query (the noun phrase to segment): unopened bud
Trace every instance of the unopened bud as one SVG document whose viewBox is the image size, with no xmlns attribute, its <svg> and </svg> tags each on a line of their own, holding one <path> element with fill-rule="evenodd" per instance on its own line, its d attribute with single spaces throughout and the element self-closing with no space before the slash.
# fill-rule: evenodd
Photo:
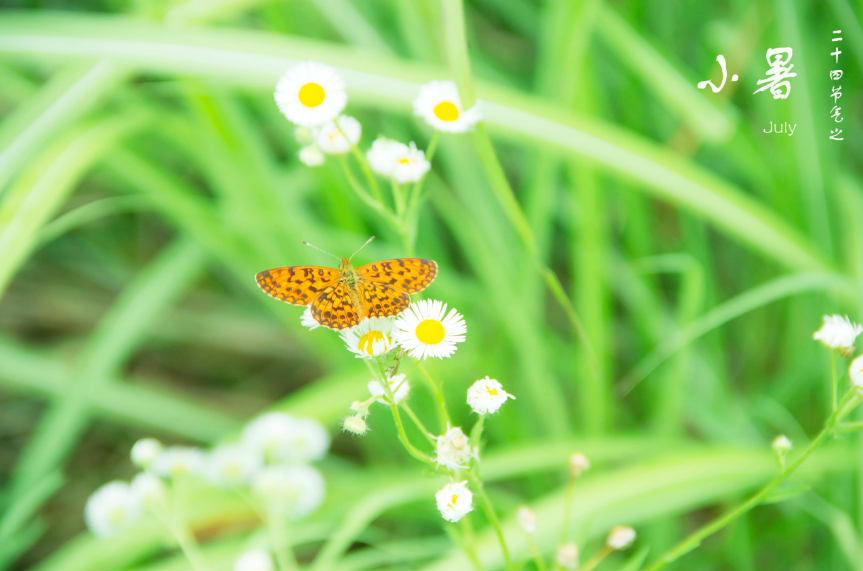
<svg viewBox="0 0 863 571">
<path fill-rule="evenodd" d="M 632 527 L 624 526 L 615 526 L 610 532 L 606 540 L 606 545 L 613 550 L 623 550 L 629 547 L 634 541 L 636 537 L 636 532 Z"/>
<path fill-rule="evenodd" d="M 582 473 L 590 468 L 590 463 L 587 457 L 583 453 L 578 452 L 571 454 L 569 461 L 570 467 L 570 472 L 573 478 L 578 478 Z"/>
<path fill-rule="evenodd" d="M 536 530 L 536 517 L 533 511 L 526 506 L 521 506 L 518 511 L 517 515 L 518 523 L 526 534 L 533 534 Z"/>
<path fill-rule="evenodd" d="M 558 564 L 565 569 L 570 570 L 574 570 L 578 568 L 578 547 L 573 543 L 568 543 L 560 546 L 557 551 L 555 559 Z"/>
<path fill-rule="evenodd" d="M 347 432 L 360 436 L 364 435 L 368 430 L 367 423 L 359 416 L 351 416 L 344 419 L 343 424 L 343 429 Z"/>
</svg>

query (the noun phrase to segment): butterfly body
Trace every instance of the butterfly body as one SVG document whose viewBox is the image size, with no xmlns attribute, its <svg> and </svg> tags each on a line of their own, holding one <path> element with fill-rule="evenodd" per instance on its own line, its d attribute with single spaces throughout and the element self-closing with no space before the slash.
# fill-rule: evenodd
<svg viewBox="0 0 863 571">
<path fill-rule="evenodd" d="M 410 293 L 416 293 L 426 288 L 436 276 L 437 264 L 431 260 L 416 258 L 404 258 L 377 262 L 354 268 L 348 258 L 342 258 L 339 269 L 314 266 L 291 266 L 264 271 L 256 275 L 256 281 L 263 291 L 272 297 L 294 305 L 308 305 L 313 318 L 322 326 L 339 331 L 354 326 L 367 317 L 387 317 L 398 315 L 410 305 Z"/>
</svg>

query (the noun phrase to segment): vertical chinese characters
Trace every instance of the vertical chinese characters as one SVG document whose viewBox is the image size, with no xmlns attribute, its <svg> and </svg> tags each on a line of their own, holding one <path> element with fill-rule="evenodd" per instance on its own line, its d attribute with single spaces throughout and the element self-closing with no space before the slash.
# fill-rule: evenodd
<svg viewBox="0 0 863 571">
<path fill-rule="evenodd" d="M 841 114 L 841 107 L 838 106 L 838 101 L 842 96 L 842 88 L 841 84 L 836 84 L 843 76 L 843 69 L 834 69 L 830 71 L 830 79 L 834 82 L 831 86 L 831 92 L 829 96 L 833 98 L 833 105 L 830 116 L 837 124 L 844 120 Z M 843 141 L 842 133 L 842 129 L 835 128 L 830 130 L 829 140 Z M 837 45 L 833 52 L 829 54 L 835 58 L 834 63 L 839 68 L 839 56 L 842 52 Z M 836 30 L 832 32 L 836 37 L 832 38 L 832 42 L 841 42 L 843 38 L 838 34 L 841 34 L 841 30 Z"/>
</svg>

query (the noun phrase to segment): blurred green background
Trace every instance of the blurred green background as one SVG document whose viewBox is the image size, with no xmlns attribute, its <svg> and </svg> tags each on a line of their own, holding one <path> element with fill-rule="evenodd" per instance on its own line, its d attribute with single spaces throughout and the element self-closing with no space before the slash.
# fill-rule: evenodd
<svg viewBox="0 0 863 571">
<path fill-rule="evenodd" d="M 801 449 L 829 409 L 828 352 L 810 338 L 826 311 L 862 319 L 863 191 L 861 184 L 861 2 L 791 0 L 702 2 L 471 0 L 465 5 L 471 63 L 489 131 L 546 263 L 555 270 L 576 304 L 601 365 L 595 373 L 492 192 L 468 136 L 444 135 L 436 155 L 420 222 L 417 255 L 437 260 L 440 275 L 426 293 L 460 310 L 468 325 L 467 339 L 451 359 L 432 363 L 458 423 L 473 424 L 463 393 L 474 380 L 490 374 L 518 397 L 487 423 L 483 470 L 518 560 L 528 556 L 513 515 L 527 501 L 540 518 L 540 547 L 549 554 L 556 544 L 568 453 L 582 449 L 594 462 L 576 494 L 574 536 L 589 554 L 614 523 L 634 525 L 655 558 L 685 533 L 720 513 L 776 473 L 768 442 L 783 432 Z M 322 465 L 330 494 L 323 510 L 294 530 L 301 562 L 319 554 L 316 569 L 469 569 L 434 508 L 433 493 L 441 484 L 406 455 L 383 408 L 372 413 L 367 437 L 347 438 L 337 427 L 351 401 L 366 394 L 367 372 L 330 331 L 302 329 L 299 309 L 267 298 L 252 281 L 255 272 L 282 265 L 331 263 L 300 240 L 346 256 L 373 234 L 379 237 L 354 260 L 359 264 L 404 255 L 397 235 L 352 195 L 336 160 L 312 170 L 299 163 L 292 129 L 271 98 L 277 77 L 294 62 L 312 58 L 336 66 L 348 85 L 348 112 L 363 122 L 363 149 L 379 134 L 426 146 L 432 131 L 412 117 L 410 103 L 422 82 L 450 78 L 436 0 L 45 0 L 1 1 L 0 29 L 0 569 L 178 571 L 187 565 L 148 528 L 103 543 L 83 530 L 85 498 L 104 481 L 133 475 L 127 452 L 136 439 L 151 434 L 171 443 L 214 443 L 233 436 L 245 420 L 270 406 L 323 420 L 334 437 L 332 456 Z M 675 564 L 675 569 L 863 569 L 863 440 L 854 435 L 828 443 L 794 478 L 812 490 L 780 503 L 758 508 Z M 231 569 L 235 555 L 259 533 L 255 516 L 231 495 L 202 491 L 193 503 L 192 526 L 216 570 Z M 752 93 L 765 73 L 767 48 L 792 46 L 796 76 L 787 101 Z M 842 68 L 844 142 L 830 141 L 830 69 Z M 502 565 L 494 537 L 479 515 L 480 554 L 490 569 Z M 727 59 L 729 81 L 719 94 L 696 89 L 696 82 L 719 76 L 718 53 Z M 417 381 L 410 403 L 427 424 L 435 425 L 431 398 Z M 763 134 L 771 122 L 797 124 L 794 136 Z M 839 66 L 830 55 L 835 29 L 844 30 Z M 614 556 L 602 568 L 620 567 L 625 558 Z"/>
</svg>

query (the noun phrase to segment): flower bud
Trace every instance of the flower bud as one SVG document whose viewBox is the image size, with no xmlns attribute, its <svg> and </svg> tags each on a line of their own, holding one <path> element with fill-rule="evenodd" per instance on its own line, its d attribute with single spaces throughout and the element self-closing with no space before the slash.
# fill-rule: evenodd
<svg viewBox="0 0 863 571">
<path fill-rule="evenodd" d="M 518 511 L 517 515 L 518 523 L 526 534 L 532 534 L 536 532 L 536 518 L 535 513 L 526 506 L 521 506 Z"/>
<path fill-rule="evenodd" d="M 571 477 L 578 478 L 582 473 L 590 468 L 590 463 L 587 457 L 583 453 L 577 452 L 571 455 L 569 460 Z"/>
<path fill-rule="evenodd" d="M 636 537 L 636 532 L 632 527 L 624 526 L 615 526 L 610 532 L 606 540 L 606 546 L 614 550 L 623 550 L 629 547 L 634 541 Z"/>
<path fill-rule="evenodd" d="M 570 542 L 560 546 L 556 553 L 555 559 L 558 565 L 568 570 L 573 570 L 578 568 L 578 548 L 574 543 Z"/>
<path fill-rule="evenodd" d="M 367 423 L 359 416 L 351 416 L 344 419 L 343 426 L 344 431 L 360 436 L 364 435 L 368 430 Z"/>
</svg>

